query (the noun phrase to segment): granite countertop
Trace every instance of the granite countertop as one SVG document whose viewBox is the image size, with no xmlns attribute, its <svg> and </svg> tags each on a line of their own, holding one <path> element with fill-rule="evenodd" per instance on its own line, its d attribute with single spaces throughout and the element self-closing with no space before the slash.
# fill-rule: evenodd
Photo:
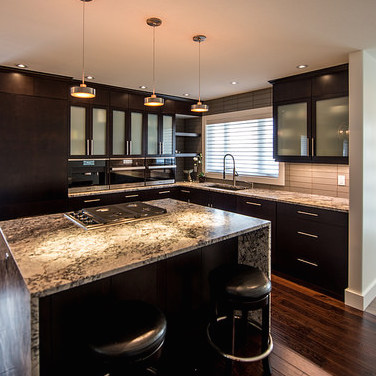
<svg viewBox="0 0 376 376">
<path fill-rule="evenodd" d="M 149 203 L 167 209 L 167 214 L 145 220 L 105 227 L 87 231 L 78 226 L 61 214 L 56 214 L 17 219 L 0 222 L 0 226 L 8 242 L 12 253 L 32 297 L 44 296 L 140 266 L 149 263 L 169 257 L 250 232 L 260 228 L 269 226 L 269 222 L 263 220 L 170 199 L 149 201 Z"/>
<path fill-rule="evenodd" d="M 159 185 L 153 186 L 128 188 L 112 190 L 96 191 L 81 193 L 75 193 L 69 194 L 69 197 L 78 197 L 99 194 L 107 194 L 125 192 L 129 192 L 146 189 L 151 189 L 175 187 L 186 187 L 197 188 L 211 191 L 222 192 L 239 196 L 253 197 L 262 199 L 314 207 L 343 212 L 348 212 L 349 208 L 349 199 L 326 196 L 302 193 L 287 191 L 268 189 L 263 189 L 253 188 L 236 191 L 225 190 L 211 187 L 211 183 L 183 182 L 179 182 L 174 184 Z"/>
</svg>

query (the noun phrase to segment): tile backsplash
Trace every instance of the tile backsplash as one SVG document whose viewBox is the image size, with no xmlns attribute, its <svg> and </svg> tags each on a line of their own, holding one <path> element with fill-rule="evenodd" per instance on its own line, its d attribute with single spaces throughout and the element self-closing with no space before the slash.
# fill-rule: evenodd
<svg viewBox="0 0 376 376">
<path fill-rule="evenodd" d="M 329 196 L 334 197 L 349 198 L 349 166 L 340 164 L 313 164 L 291 163 L 285 163 L 285 186 L 277 186 L 271 185 L 255 184 L 255 187 L 266 188 L 313 194 Z M 345 175 L 345 186 L 338 186 L 338 175 Z"/>
</svg>

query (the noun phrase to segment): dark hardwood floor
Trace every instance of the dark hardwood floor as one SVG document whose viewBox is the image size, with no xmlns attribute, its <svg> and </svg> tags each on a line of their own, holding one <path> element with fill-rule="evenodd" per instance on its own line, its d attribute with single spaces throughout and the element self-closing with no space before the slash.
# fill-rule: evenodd
<svg viewBox="0 0 376 376">
<path fill-rule="evenodd" d="M 297 285 L 277 276 L 273 276 L 272 307 L 272 334 L 274 342 L 274 349 L 270 358 L 273 372 L 273 376 L 322 376 L 326 375 L 343 376 L 367 376 L 376 375 L 376 316 L 356 310 L 346 306 L 341 302 L 327 296 Z M 174 364 L 170 356 L 164 364 L 162 358 L 162 369 L 165 368 L 167 376 L 174 375 L 226 376 L 231 374 L 226 369 L 226 362 L 213 352 L 207 345 L 199 350 L 201 360 L 197 363 L 190 354 L 186 352 L 186 357 L 177 356 L 178 361 Z M 262 376 L 261 362 L 255 363 L 233 363 L 231 376 Z M 181 355 L 181 349 L 175 349 L 176 353 Z"/>
</svg>

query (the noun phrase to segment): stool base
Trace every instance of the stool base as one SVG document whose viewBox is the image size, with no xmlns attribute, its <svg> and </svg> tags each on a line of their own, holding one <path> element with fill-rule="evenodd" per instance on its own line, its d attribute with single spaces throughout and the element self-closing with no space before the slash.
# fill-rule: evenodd
<svg viewBox="0 0 376 376">
<path fill-rule="evenodd" d="M 220 347 L 215 344 L 211 337 L 210 332 L 211 323 L 209 323 L 207 327 L 207 336 L 209 344 L 221 355 L 226 358 L 233 361 L 244 362 L 253 362 L 263 360 L 269 356 L 273 349 L 273 342 L 270 332 L 268 339 L 268 346 L 266 350 L 262 353 L 258 355 L 250 357 L 242 357 L 227 353 L 220 348 Z M 260 331 L 263 329 L 257 324 L 248 320 L 247 319 L 247 323 L 255 327 Z M 226 316 L 216 317 L 216 321 L 219 322 L 229 318 Z"/>
</svg>

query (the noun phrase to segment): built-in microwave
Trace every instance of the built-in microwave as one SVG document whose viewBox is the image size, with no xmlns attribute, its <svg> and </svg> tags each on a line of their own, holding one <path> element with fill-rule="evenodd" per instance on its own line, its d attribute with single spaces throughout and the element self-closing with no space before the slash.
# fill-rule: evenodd
<svg viewBox="0 0 376 376">
<path fill-rule="evenodd" d="M 110 160 L 110 166 L 109 170 L 110 174 L 109 183 L 111 189 L 118 188 L 137 186 L 145 186 L 145 158 L 115 158 Z"/>
<path fill-rule="evenodd" d="M 146 158 L 146 185 L 151 185 L 164 184 L 175 183 L 176 165 L 175 158 L 169 157 L 158 157 L 154 158 Z"/>
<path fill-rule="evenodd" d="M 108 168 L 106 159 L 68 159 L 68 193 L 79 192 L 83 192 L 101 190 L 109 189 L 107 169 Z"/>
</svg>

